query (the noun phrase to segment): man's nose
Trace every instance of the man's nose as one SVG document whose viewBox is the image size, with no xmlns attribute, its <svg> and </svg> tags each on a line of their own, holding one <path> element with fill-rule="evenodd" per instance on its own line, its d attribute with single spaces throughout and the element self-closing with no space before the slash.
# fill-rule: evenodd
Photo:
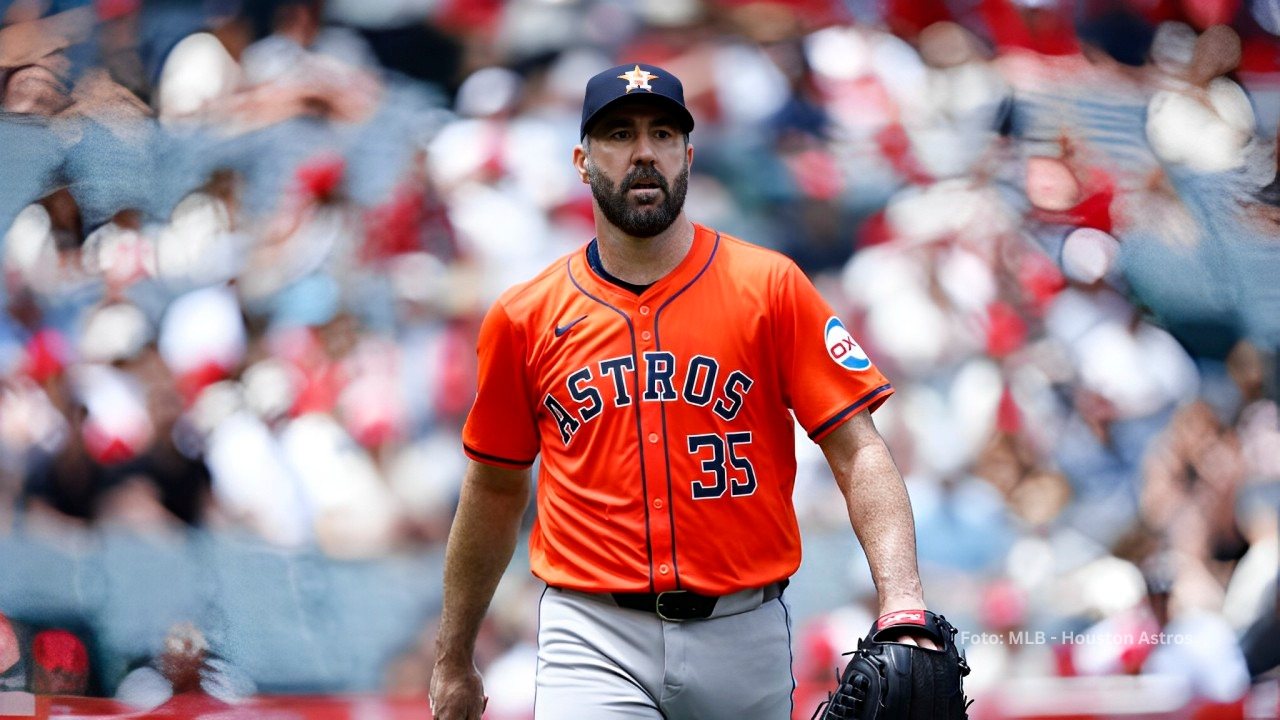
<svg viewBox="0 0 1280 720">
<path fill-rule="evenodd" d="M 652 142 L 648 137 L 641 135 L 637 139 L 633 152 L 633 164 L 638 166 L 645 165 L 653 165 L 656 161 L 656 156 Z"/>
</svg>

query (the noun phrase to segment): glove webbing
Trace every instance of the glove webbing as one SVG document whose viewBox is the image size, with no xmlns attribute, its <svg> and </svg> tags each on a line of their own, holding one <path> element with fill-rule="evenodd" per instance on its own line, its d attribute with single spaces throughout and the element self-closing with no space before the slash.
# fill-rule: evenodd
<svg viewBox="0 0 1280 720">
<path fill-rule="evenodd" d="M 869 683 L 863 675 L 856 676 L 848 683 L 844 682 L 839 668 L 835 668 L 834 673 L 837 686 L 835 692 L 829 691 L 826 699 L 819 704 L 812 715 L 811 720 L 848 720 L 856 720 L 863 705 L 867 700 Z M 882 677 L 885 675 L 883 665 L 879 658 L 869 653 L 860 646 L 857 650 L 843 653 L 841 657 L 857 655 L 864 657 L 876 666 Z M 847 698 L 852 701 L 852 705 L 842 701 Z M 833 704 L 838 698 L 843 702 L 839 704 Z M 886 687 L 882 681 L 881 688 Z"/>
</svg>

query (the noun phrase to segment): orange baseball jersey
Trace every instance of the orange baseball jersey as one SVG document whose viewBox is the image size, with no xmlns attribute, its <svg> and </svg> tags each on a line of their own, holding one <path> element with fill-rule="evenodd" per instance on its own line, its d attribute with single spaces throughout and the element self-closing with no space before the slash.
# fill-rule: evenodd
<svg viewBox="0 0 1280 720">
<path fill-rule="evenodd" d="M 462 434 L 466 453 L 475 461 L 511 468 L 528 467 L 540 455 L 536 519 L 530 542 L 532 572 L 551 586 L 593 592 L 658 592 L 680 588 L 717 596 L 787 578 L 798 568 L 802 549 L 792 498 L 796 465 L 792 414 L 816 442 L 860 410 L 876 408 L 894 391 L 798 267 L 787 257 L 697 225 L 691 249 L 676 269 L 638 295 L 600 276 L 588 261 L 589 245 L 557 262 L 534 279 L 506 291 L 490 310 L 479 333 L 479 389 Z"/>
</svg>

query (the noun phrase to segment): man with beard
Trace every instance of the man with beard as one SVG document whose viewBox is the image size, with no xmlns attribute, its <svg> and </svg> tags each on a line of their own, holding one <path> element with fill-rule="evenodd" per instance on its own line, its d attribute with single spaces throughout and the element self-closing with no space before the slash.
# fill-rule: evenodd
<svg viewBox="0 0 1280 720">
<path fill-rule="evenodd" d="M 631 63 L 596 74 L 587 84 L 574 167 L 593 192 L 596 238 L 498 299 L 480 329 L 478 393 L 462 435 L 469 463 L 446 553 L 444 597 L 431 690 L 433 713 L 442 720 L 480 719 L 486 700 L 474 653 L 479 626 L 513 550 L 532 484 L 529 468 L 540 454 L 536 519 L 530 539 L 532 572 L 548 585 L 540 603 L 535 719 L 786 718 L 791 716 L 790 619 L 782 593 L 800 561 L 800 537 L 791 498 L 796 470 L 793 415 L 826 454 L 872 568 L 882 615 L 911 616 L 925 605 L 916 565 L 913 519 L 905 486 L 869 416 L 893 391 L 819 293 L 788 258 L 689 221 L 682 210 L 694 150 L 689 135 L 694 126 L 678 78 L 660 67 Z"/>
</svg>

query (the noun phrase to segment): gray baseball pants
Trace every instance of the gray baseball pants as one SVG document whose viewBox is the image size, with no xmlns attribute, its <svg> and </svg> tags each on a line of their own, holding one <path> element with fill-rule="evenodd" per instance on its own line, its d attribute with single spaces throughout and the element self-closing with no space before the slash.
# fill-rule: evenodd
<svg viewBox="0 0 1280 720">
<path fill-rule="evenodd" d="M 782 596 L 760 604 L 758 593 L 754 603 L 738 595 L 720 599 L 712 616 L 703 620 L 666 621 L 653 613 L 616 607 L 610 597 L 548 587 L 540 603 L 535 720 L 787 720 L 791 717 L 794 682 L 791 669 L 790 615 Z"/>
</svg>

